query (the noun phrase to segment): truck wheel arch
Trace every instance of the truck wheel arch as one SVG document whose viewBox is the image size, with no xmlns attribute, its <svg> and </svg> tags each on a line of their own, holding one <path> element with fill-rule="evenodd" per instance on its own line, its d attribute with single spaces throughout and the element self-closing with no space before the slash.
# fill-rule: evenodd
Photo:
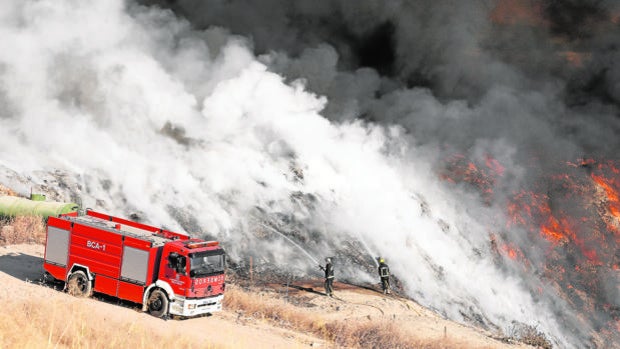
<svg viewBox="0 0 620 349">
<path fill-rule="evenodd" d="M 65 281 L 67 281 L 70 275 L 74 273 L 79 270 L 83 271 L 86 275 L 89 281 L 93 281 L 94 280 L 94 276 L 93 275 L 90 271 L 89 267 L 79 264 L 73 264 L 66 276 Z"/>
<path fill-rule="evenodd" d="M 150 293 L 147 303 L 148 312 L 153 316 L 160 318 L 165 318 L 169 312 L 169 308 L 170 300 L 168 296 L 164 290 L 156 286 Z"/>
<path fill-rule="evenodd" d="M 145 291 L 143 297 L 143 305 L 142 310 L 145 311 L 148 309 L 148 300 L 150 296 L 151 293 L 156 289 L 162 289 L 170 301 L 172 301 L 172 295 L 174 295 L 174 293 L 171 286 L 166 282 L 165 281 L 157 280 L 156 282 L 148 286 Z"/>
<path fill-rule="evenodd" d="M 79 297 L 91 297 L 93 289 L 93 284 L 91 280 L 89 280 L 87 274 L 81 269 L 77 269 L 69 275 L 66 284 L 66 289 L 68 293 L 74 296 Z"/>
</svg>

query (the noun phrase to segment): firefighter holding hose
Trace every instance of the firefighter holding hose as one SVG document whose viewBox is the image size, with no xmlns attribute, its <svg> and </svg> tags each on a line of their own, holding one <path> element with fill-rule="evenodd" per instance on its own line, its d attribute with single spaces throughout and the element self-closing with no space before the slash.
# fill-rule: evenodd
<svg viewBox="0 0 620 349">
<path fill-rule="evenodd" d="M 386 294 L 390 294 L 390 280 L 389 282 L 390 275 L 389 268 L 387 264 L 385 262 L 384 258 L 380 257 L 377 258 L 377 259 L 379 263 L 378 270 L 382 286 L 383 293 Z"/>
<path fill-rule="evenodd" d="M 326 263 L 325 267 L 324 267 L 320 265 L 319 266 L 325 273 L 325 282 L 324 284 L 326 295 L 330 297 L 333 297 L 333 289 L 334 271 L 331 257 L 326 257 L 328 258 L 325 258 Z"/>
</svg>

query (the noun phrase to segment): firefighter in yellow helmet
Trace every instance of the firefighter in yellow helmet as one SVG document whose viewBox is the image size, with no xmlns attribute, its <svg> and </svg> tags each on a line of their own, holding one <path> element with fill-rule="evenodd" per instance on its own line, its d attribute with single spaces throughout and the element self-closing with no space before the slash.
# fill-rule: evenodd
<svg viewBox="0 0 620 349">
<path fill-rule="evenodd" d="M 382 288 L 384 294 L 390 294 L 390 280 L 389 282 L 390 275 L 389 268 L 387 264 L 385 262 L 384 258 L 380 257 L 377 258 L 377 259 L 379 263 L 378 270 L 379 275 L 381 280 Z"/>
</svg>

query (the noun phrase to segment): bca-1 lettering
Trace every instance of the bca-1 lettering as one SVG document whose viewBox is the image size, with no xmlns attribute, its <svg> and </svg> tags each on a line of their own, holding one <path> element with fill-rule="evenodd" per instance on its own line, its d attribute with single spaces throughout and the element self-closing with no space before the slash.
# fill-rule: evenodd
<svg viewBox="0 0 620 349">
<path fill-rule="evenodd" d="M 105 251 L 106 247 L 106 245 L 104 244 L 100 244 L 99 242 L 93 241 L 88 240 L 86 244 L 87 247 L 93 249 Z"/>
</svg>

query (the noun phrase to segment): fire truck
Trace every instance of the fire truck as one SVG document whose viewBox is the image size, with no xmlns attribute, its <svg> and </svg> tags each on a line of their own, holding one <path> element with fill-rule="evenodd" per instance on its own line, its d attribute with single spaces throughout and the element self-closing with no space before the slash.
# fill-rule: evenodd
<svg viewBox="0 0 620 349">
<path fill-rule="evenodd" d="M 166 317 L 170 315 L 186 317 L 221 311 L 225 285 L 225 252 L 217 241 L 207 241 L 133 221 L 89 210 L 82 213 L 74 212 L 48 218 L 44 263 L 45 274 L 65 282 L 66 292 L 79 297 L 88 297 L 96 292 L 141 304 L 143 310 L 157 317 Z"/>
</svg>

